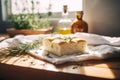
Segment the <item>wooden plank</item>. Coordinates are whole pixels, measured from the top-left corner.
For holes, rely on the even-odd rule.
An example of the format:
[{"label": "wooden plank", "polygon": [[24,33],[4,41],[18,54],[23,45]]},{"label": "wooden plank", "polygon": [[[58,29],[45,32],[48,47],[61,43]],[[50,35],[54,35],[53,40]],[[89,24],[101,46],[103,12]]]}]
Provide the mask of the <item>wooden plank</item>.
[{"label": "wooden plank", "polygon": [[24,67],[28,68],[42,70],[51,71],[55,73],[57,72],[70,74],[81,75],[94,77],[108,79],[113,79],[113,80],[118,78],[119,80],[120,78],[120,69],[119,64],[120,66],[119,59],[114,61],[115,60],[96,61],[92,60],[94,61],[85,61],[78,63],[68,63],[61,65],[56,65],[40,60],[34,58],[28,55],[21,55],[23,56],[19,56],[7,58],[0,62],[3,64],[14,66],[14,67],[19,66],[23,68],[26,68]]}]

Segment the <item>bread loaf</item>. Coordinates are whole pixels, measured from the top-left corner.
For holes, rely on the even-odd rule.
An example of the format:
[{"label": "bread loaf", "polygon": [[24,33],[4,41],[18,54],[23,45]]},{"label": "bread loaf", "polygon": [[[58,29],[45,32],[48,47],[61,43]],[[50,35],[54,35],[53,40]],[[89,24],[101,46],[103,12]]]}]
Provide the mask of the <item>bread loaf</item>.
[{"label": "bread loaf", "polygon": [[72,54],[81,53],[79,52],[84,53],[85,52],[87,43],[86,41],[77,37],[66,38],[58,37],[50,37],[43,39],[43,45],[45,50],[49,52],[58,56],[69,55],[67,54]]}]

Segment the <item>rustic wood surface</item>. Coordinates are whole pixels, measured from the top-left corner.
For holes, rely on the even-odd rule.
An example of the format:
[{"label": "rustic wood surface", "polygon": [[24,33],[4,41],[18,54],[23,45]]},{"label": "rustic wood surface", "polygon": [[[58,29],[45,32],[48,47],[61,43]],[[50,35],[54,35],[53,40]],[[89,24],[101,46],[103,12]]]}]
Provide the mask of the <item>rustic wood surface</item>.
[{"label": "rustic wood surface", "polygon": [[[114,59],[98,60],[100,61],[93,60],[80,62],[74,63],[75,62],[69,63],[67,63],[59,65],[55,65],[45,61],[41,60],[38,59],[29,55],[20,55],[18,56],[13,56],[15,57],[10,56],[6,57],[1,57],[0,60],[0,75],[3,75],[0,77],[4,78],[6,77],[13,80],[14,79],[26,79],[33,80],[31,79],[40,80],[46,80],[50,78],[53,80],[74,80],[78,79],[87,80],[105,80],[103,79],[107,80],[112,79],[110,80],[120,79],[120,59],[118,58]],[[73,78],[70,76],[73,75]]]},{"label": "rustic wood surface", "polygon": [[[0,80],[51,80],[49,79],[54,80],[120,80],[120,59],[118,58],[109,59],[103,60],[93,60],[78,62],[74,63],[76,62],[67,63],[59,65],[55,65],[50,63],[43,60],[41,60],[36,57],[29,55],[18,55],[16,56],[7,56],[9,57],[0,56]],[[7,39],[9,37],[5,35],[4,35]],[[1,34],[0,36],[1,38]]]}]

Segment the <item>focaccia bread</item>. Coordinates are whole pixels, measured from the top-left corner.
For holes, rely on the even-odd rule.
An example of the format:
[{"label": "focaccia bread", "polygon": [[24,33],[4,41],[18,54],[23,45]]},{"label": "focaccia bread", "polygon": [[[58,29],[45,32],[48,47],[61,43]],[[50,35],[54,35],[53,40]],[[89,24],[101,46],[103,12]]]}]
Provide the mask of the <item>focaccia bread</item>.
[{"label": "focaccia bread", "polygon": [[84,53],[85,53],[86,48],[87,44],[86,40],[80,39],[82,38],[74,37],[65,38],[61,37],[49,37],[44,39],[43,40],[43,46],[45,50],[49,52],[58,56],[69,55],[67,54],[72,54],[81,53],[79,52]]}]

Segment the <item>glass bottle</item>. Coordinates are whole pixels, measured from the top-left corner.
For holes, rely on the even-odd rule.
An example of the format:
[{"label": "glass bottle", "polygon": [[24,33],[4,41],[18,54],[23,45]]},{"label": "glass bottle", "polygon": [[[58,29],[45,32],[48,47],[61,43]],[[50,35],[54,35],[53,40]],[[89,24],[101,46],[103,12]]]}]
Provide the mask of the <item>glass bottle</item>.
[{"label": "glass bottle", "polygon": [[88,32],[88,24],[82,19],[83,17],[83,11],[77,11],[77,16],[76,14],[77,19],[78,20],[74,22],[71,27],[71,31],[72,33],[81,32]]},{"label": "glass bottle", "polygon": [[61,34],[71,34],[71,23],[72,23],[71,19],[68,18],[69,14],[68,10],[68,6],[67,5],[63,5],[63,7],[62,18],[59,20],[58,25],[58,33]]}]

